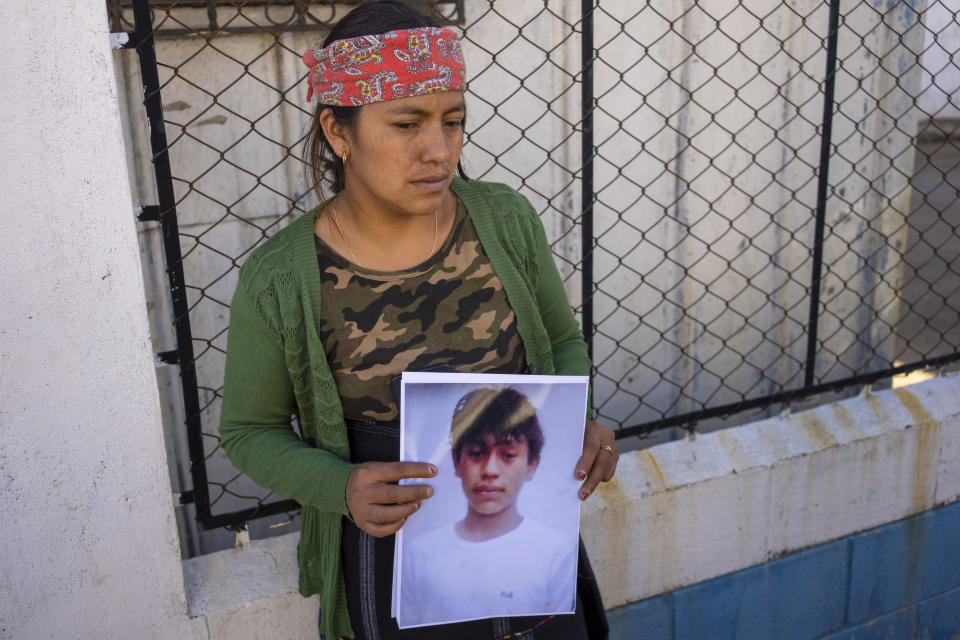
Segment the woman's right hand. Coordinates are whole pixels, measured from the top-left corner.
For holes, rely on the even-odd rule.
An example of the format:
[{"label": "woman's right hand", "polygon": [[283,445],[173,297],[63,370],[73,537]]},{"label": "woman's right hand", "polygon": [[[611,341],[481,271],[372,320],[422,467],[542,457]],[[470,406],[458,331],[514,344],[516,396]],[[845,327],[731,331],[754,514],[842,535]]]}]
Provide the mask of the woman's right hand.
[{"label": "woman's right hand", "polygon": [[419,508],[422,501],[434,495],[432,487],[420,484],[398,485],[399,480],[407,478],[431,478],[437,475],[437,468],[430,464],[413,462],[367,462],[359,465],[350,473],[346,487],[346,502],[351,515],[358,528],[375,537],[385,537],[398,531],[409,516]]}]

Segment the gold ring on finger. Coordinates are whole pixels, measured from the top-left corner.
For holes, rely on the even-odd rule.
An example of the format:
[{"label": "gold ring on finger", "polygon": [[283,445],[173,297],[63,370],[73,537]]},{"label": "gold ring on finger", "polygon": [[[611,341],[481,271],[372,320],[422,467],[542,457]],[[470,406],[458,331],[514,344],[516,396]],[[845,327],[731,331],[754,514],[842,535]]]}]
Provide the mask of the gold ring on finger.
[{"label": "gold ring on finger", "polygon": [[609,445],[602,445],[601,444],[600,449],[605,451],[611,454],[612,455],[616,455],[616,453],[613,448]]}]

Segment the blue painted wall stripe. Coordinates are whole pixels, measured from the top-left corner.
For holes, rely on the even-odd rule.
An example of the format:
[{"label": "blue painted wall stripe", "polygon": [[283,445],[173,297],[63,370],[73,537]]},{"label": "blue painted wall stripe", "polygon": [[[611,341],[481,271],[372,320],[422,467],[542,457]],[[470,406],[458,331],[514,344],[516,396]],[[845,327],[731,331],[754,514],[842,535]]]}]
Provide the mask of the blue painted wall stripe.
[{"label": "blue painted wall stripe", "polygon": [[852,579],[848,617],[850,622],[864,621],[960,586],[960,502],[942,508],[925,512],[902,521],[883,526],[853,538]]},{"label": "blue painted wall stripe", "polygon": [[956,640],[960,633],[960,587],[920,604],[918,608],[917,633],[916,637],[925,640]]},{"label": "blue painted wall stripe", "polygon": [[960,635],[960,501],[870,531],[827,543],[756,566],[610,611],[611,640],[690,640],[695,639],[776,640],[889,640],[893,639],[956,640]]},{"label": "blue painted wall stripe", "polygon": [[800,640],[813,638],[843,626],[848,564],[847,541],[841,540],[785,557],[732,575],[725,579],[714,580],[674,592],[674,624],[676,640],[699,640],[705,638],[728,638],[735,640],[758,638],[776,638],[782,640]]},{"label": "blue painted wall stripe", "polygon": [[608,612],[608,620],[611,631],[611,639],[624,638],[651,640],[670,640],[674,637],[672,594],[661,596],[639,602],[631,605],[618,608]]},{"label": "blue painted wall stripe", "polygon": [[916,616],[916,606],[911,606],[896,612],[888,614],[853,627],[849,627],[839,632],[824,636],[822,640],[909,640],[915,638],[914,631]]}]

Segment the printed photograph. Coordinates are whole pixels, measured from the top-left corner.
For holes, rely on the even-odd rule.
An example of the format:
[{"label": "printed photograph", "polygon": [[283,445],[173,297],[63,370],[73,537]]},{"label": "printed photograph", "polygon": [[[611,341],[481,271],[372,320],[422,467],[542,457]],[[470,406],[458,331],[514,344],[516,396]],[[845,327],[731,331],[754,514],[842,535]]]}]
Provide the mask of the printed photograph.
[{"label": "printed photograph", "polygon": [[495,617],[573,613],[575,606],[579,516],[578,484],[573,469],[581,453],[588,384],[587,377],[433,373],[403,374],[401,394],[401,459],[433,463],[440,473],[430,483],[436,492],[406,523],[397,536],[394,587],[394,609],[399,627],[404,628]]}]

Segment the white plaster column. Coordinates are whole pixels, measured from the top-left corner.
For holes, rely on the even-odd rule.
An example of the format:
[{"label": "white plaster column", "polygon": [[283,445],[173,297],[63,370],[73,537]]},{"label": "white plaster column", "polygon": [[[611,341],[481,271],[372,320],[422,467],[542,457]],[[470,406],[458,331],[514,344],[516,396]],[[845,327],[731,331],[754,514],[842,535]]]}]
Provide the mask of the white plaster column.
[{"label": "white plaster column", "polygon": [[0,634],[3,640],[51,638],[206,638],[205,622],[188,620],[164,448],[159,407],[105,9],[104,0],[75,0],[60,3],[0,2],[0,26],[5,38],[0,54],[0,202],[2,273],[0,288]]}]

